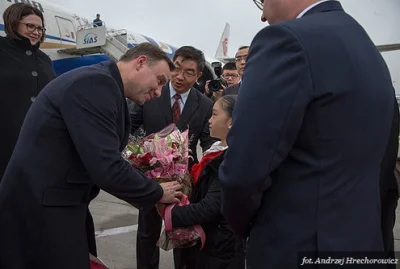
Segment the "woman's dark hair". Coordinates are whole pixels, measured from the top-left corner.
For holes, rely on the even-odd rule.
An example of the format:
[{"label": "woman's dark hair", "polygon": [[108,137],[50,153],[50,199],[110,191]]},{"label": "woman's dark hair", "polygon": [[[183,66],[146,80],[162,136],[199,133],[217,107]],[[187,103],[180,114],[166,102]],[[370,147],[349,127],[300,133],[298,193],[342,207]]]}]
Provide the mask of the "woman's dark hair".
[{"label": "woman's dark hair", "polygon": [[232,117],[236,101],[237,97],[237,95],[225,95],[221,97],[217,100],[221,100],[222,104],[221,105],[223,109],[228,115],[230,117]]},{"label": "woman's dark hair", "polygon": [[[3,14],[3,19],[5,28],[5,32],[10,38],[15,39],[19,38],[17,33],[18,25],[23,17],[30,15],[36,15],[41,18],[42,22],[42,26],[44,29],[44,18],[42,12],[38,9],[28,4],[22,3],[13,4],[6,9]],[[40,40],[40,44],[44,41],[45,37],[45,33],[43,33]]]}]

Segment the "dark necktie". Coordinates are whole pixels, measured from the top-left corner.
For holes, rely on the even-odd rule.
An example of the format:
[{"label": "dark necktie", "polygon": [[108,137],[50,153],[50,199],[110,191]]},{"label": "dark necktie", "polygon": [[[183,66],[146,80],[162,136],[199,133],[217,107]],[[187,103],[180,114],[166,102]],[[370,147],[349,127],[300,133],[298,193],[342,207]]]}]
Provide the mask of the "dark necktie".
[{"label": "dark necktie", "polygon": [[173,122],[176,124],[178,123],[181,112],[180,108],[179,101],[181,97],[179,94],[176,94],[172,97],[174,97],[175,101],[172,107]]}]

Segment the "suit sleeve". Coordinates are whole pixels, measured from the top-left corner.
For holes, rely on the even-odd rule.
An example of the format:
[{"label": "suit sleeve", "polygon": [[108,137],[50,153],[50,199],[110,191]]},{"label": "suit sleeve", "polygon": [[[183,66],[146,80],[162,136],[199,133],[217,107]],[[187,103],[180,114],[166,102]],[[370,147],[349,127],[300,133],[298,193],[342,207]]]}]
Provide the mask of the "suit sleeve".
[{"label": "suit sleeve", "polygon": [[143,123],[143,105],[139,105],[131,101],[129,105],[129,111],[131,122],[131,134],[134,134],[140,127]]},{"label": "suit sleeve", "polygon": [[233,115],[233,124],[226,141],[229,146],[219,172],[219,178],[221,183],[222,211],[227,220],[235,231],[242,236],[247,236],[252,219],[260,206],[262,197],[272,184],[270,176],[288,156],[302,123],[308,103],[311,101],[313,88],[311,77],[306,55],[301,45],[293,34],[287,29],[277,25],[264,28],[255,36],[250,49],[241,87]]},{"label": "suit sleeve", "polygon": [[116,132],[117,128],[116,123],[119,116],[124,114],[120,111],[125,100],[122,96],[114,81],[108,77],[104,76],[92,76],[94,77],[82,79],[74,83],[64,96],[60,109],[61,113],[76,149],[80,158],[95,184],[107,192],[131,204],[141,207],[152,207],[160,200],[163,194],[161,186],[153,180],[149,179],[137,170],[133,168],[123,159],[119,150],[121,142]]},{"label": "suit sleeve", "polygon": [[393,114],[390,134],[388,139],[388,143],[385,152],[381,165],[380,185],[381,197],[385,195],[388,190],[397,190],[398,188],[396,178],[394,173],[395,169],[398,151],[399,139],[399,109],[397,101],[394,95],[393,97],[394,101]]},{"label": "suit sleeve", "polygon": [[192,226],[198,224],[202,224],[210,222],[216,219],[220,215],[221,199],[221,195],[220,188],[218,180],[213,180],[208,190],[206,195],[199,203],[195,203],[183,206],[176,206],[172,209],[171,213],[172,219],[172,223],[173,227],[185,227]]},{"label": "suit sleeve", "polygon": [[211,101],[212,100],[207,100],[208,102],[207,103],[208,107],[207,107],[205,120],[203,125],[203,129],[200,138],[200,145],[202,149],[203,153],[204,152],[210,148],[218,139],[214,138],[210,136],[209,124],[209,120],[212,114],[212,111],[213,105]]}]

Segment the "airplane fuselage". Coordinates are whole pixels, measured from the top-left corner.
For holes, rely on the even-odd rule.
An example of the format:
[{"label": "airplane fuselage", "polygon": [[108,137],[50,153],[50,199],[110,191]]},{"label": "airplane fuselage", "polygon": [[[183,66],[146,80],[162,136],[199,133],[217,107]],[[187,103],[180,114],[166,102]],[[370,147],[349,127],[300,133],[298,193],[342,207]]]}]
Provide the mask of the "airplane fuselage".
[{"label": "airplane fuselage", "polygon": [[[92,25],[92,21],[82,17],[76,14],[51,3],[41,0],[0,0],[0,10],[1,15],[7,7],[15,3],[27,3],[37,8],[43,12],[46,30],[46,39],[41,45],[41,50],[49,56],[53,62],[53,66],[56,73],[58,75],[78,67],[94,64],[109,59],[106,55],[100,54],[76,56],[60,53],[60,50],[70,48],[76,47],[76,33],[81,29]],[[177,48],[166,43],[157,41],[147,36],[132,32],[127,32],[128,48],[144,42],[149,42],[160,47],[171,59]],[[202,80],[210,79],[210,75],[213,76],[213,70],[211,69],[211,61],[220,61],[208,57],[206,67],[209,72],[205,71],[205,76]],[[1,16],[0,21],[0,35],[5,36],[3,20]],[[94,37],[89,37],[84,42],[95,42]],[[118,31],[106,25],[107,31]]]}]

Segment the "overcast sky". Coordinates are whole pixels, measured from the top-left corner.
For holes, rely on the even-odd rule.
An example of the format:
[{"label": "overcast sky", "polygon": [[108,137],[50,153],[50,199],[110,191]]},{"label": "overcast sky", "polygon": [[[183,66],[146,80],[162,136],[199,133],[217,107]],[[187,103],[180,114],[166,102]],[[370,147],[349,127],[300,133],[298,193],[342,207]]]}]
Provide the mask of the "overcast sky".
[{"label": "overcast sky", "polygon": [[[229,56],[233,56],[239,46],[250,44],[255,34],[268,24],[260,22],[261,11],[254,4],[252,0],[83,0],[48,0],[72,11],[78,15],[93,20],[96,13],[100,13],[107,25],[117,29],[126,29],[130,31],[143,34],[156,40],[168,43],[175,46],[192,45],[201,49],[209,56],[214,56],[218,46],[225,23],[228,22],[231,26],[228,52]],[[345,10],[356,18],[366,29],[376,44],[381,44],[393,42],[400,42],[400,15],[400,0],[341,0]]]}]

